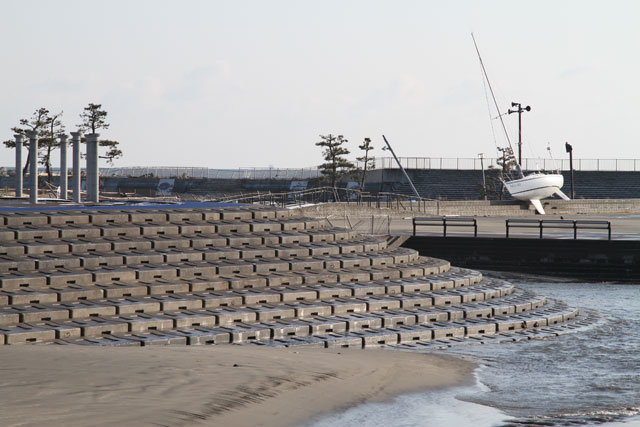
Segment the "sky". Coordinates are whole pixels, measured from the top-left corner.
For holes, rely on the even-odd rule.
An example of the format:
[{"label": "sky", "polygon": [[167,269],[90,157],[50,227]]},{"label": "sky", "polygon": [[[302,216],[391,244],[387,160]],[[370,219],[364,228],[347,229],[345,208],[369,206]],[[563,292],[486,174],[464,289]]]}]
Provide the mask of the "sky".
[{"label": "sky", "polygon": [[[496,157],[496,147],[507,144],[494,112],[488,112],[486,89],[471,36],[473,31],[503,113],[516,101],[533,109],[522,116],[523,157],[545,157],[549,144],[555,157],[565,158],[564,141],[572,143],[575,158],[640,158],[640,83],[640,24],[640,2],[619,0],[460,1],[298,0],[147,0],[0,0],[0,47],[3,58],[0,76],[0,140],[12,139],[12,127],[41,107],[60,112],[68,132],[76,130],[83,108],[90,103],[103,104],[110,127],[100,133],[103,138],[119,141],[124,155],[114,166],[184,166],[218,168],[263,167],[312,167],[323,162],[318,135],[341,134],[347,138],[352,160],[361,154],[357,147],[366,136],[372,139],[374,156],[389,156],[380,150],[384,133],[400,157]],[[13,166],[14,151],[1,146],[0,166]],[[512,140],[517,140],[517,114],[504,116]]]}]

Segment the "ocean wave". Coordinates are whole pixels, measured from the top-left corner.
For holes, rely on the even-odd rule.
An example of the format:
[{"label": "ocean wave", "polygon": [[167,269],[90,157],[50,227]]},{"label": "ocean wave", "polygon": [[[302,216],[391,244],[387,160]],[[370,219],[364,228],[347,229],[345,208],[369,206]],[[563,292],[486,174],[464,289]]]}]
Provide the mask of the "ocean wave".
[{"label": "ocean wave", "polygon": [[527,425],[525,426],[556,426],[579,425],[605,425],[609,426],[613,423],[621,422],[625,426],[631,427],[640,424],[640,419],[632,419],[640,414],[640,407],[628,407],[626,408],[614,408],[579,411],[569,411],[565,413],[560,413],[552,415],[542,415],[527,417],[517,417],[500,427]]}]

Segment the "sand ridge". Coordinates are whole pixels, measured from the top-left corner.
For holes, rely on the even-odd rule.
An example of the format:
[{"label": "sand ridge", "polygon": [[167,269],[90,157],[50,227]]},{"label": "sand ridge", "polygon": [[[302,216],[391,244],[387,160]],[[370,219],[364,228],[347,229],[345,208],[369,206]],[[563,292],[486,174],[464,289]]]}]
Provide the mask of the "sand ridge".
[{"label": "sand ridge", "polygon": [[200,347],[93,348],[58,346],[14,346],[0,350],[1,390],[4,410],[0,414],[0,424],[6,426],[25,426],[48,425],[53,426],[118,425],[191,426],[297,426],[318,415],[342,410],[361,402],[386,400],[398,394],[433,388],[452,386],[472,382],[473,363],[445,356],[382,350],[276,348],[228,345]]}]

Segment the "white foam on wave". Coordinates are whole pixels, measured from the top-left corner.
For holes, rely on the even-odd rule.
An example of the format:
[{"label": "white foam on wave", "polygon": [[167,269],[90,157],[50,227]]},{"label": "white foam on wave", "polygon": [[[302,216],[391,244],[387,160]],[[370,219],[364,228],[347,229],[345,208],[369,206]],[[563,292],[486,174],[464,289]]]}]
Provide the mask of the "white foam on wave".
[{"label": "white foam on wave", "polygon": [[498,409],[458,399],[457,396],[470,395],[480,392],[486,392],[486,386],[478,382],[472,387],[458,387],[410,394],[398,396],[389,402],[381,403],[369,403],[360,405],[340,413],[325,416],[309,423],[307,427],[332,427],[338,425],[343,427],[377,426],[394,427],[417,427],[464,426],[487,427],[500,425],[510,418]]},{"label": "white foam on wave", "polygon": [[[464,397],[471,397],[490,392],[489,387],[480,381],[480,375],[487,366],[481,365],[474,371],[475,382],[474,386],[459,387],[402,395],[396,397],[389,402],[362,404],[339,413],[324,416],[306,423],[305,427],[359,427],[363,426],[380,427],[434,427],[449,426],[464,427],[468,426],[479,427],[488,427],[501,426],[517,420],[496,408],[468,401]],[[635,415],[622,421],[599,423],[599,425],[610,427],[640,427],[640,416]]]},{"label": "white foam on wave", "polygon": [[635,416],[633,417],[628,419],[624,421],[608,423],[604,424],[608,427],[640,427],[640,416]]}]

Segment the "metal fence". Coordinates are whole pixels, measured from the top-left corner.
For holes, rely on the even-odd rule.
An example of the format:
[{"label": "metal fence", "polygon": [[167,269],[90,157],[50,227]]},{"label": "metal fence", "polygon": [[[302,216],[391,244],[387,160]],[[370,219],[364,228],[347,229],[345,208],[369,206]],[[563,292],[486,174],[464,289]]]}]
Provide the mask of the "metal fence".
[{"label": "metal fence", "polygon": [[123,167],[121,168],[101,168],[100,171],[101,176],[123,177],[144,177],[167,178],[197,178],[220,179],[305,179],[317,178],[321,176],[320,171],[316,168],[290,168],[286,169],[278,168],[250,168],[228,169],[214,169],[194,167]]},{"label": "metal fence", "polygon": [[[498,158],[459,158],[425,157],[401,157],[397,159],[405,169],[430,169],[439,170],[443,169],[456,170],[481,170],[483,164],[485,169],[492,168],[498,168]],[[640,159],[574,159],[573,165],[574,171],[640,171]],[[570,171],[569,159],[543,159],[525,158],[522,162],[523,170],[551,170]],[[389,169],[395,169],[399,167],[393,157],[376,157],[375,162],[376,168]]]},{"label": "metal fence", "polygon": [[[293,180],[298,179],[302,180],[322,177],[318,167],[300,168],[250,168],[228,169],[214,169],[198,167],[123,167],[121,168],[100,168],[100,176],[129,177],[184,178],[235,179],[255,179],[259,180],[274,179]],[[399,161],[405,169],[442,170],[481,170],[483,165],[485,169],[499,168],[496,158],[462,158],[423,157],[400,157]],[[640,171],[640,159],[574,159],[573,165],[575,171]],[[522,164],[524,170],[555,170],[566,171],[570,169],[568,159],[542,159],[524,158]],[[395,169],[399,166],[392,157],[375,157],[375,169]]]},{"label": "metal fence", "polygon": [[304,190],[278,193],[268,192],[259,192],[247,194],[238,194],[223,196],[215,196],[184,194],[180,196],[183,200],[193,200],[214,202],[233,203],[260,204],[274,206],[289,207],[331,202],[340,202],[370,207],[393,209],[414,212],[426,212],[432,208],[430,202],[439,202],[432,199],[403,194],[384,192],[375,193],[363,192],[356,189],[324,187],[317,187]]}]

